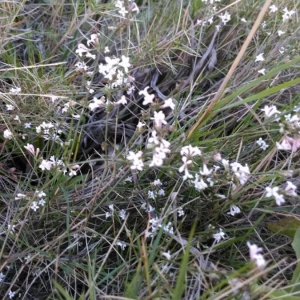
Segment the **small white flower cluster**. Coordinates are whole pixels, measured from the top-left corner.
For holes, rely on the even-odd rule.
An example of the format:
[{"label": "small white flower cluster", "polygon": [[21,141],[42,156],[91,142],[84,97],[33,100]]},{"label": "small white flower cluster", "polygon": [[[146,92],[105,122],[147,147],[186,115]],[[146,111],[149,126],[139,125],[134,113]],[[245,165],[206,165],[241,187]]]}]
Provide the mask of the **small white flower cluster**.
[{"label": "small white flower cluster", "polygon": [[190,145],[183,147],[180,152],[182,159],[183,165],[179,168],[179,172],[181,173],[184,172],[183,180],[189,179],[193,178],[193,175],[189,173],[189,169],[188,168],[193,162],[193,157],[197,156],[201,156],[201,151],[198,147],[194,147]]},{"label": "small white flower cluster", "polygon": [[[152,160],[149,166],[151,167],[156,166],[162,166],[163,164],[164,159],[166,159],[167,155],[167,154],[171,152],[169,148],[170,147],[170,143],[164,139],[160,137],[157,136],[157,132],[158,131],[154,130],[151,132],[151,136],[148,140],[148,144],[147,147],[153,149],[153,155]],[[156,120],[156,124],[157,124],[161,121],[157,120]]]},{"label": "small white flower cluster", "polygon": [[54,156],[51,156],[49,160],[47,160],[43,159],[39,166],[39,168],[43,171],[47,170],[48,171],[55,169],[61,172],[65,175],[68,171],[67,169],[69,168],[69,174],[67,174],[71,177],[77,175],[77,171],[81,168],[80,167],[79,165],[74,165],[70,167],[67,168],[64,162]]},{"label": "small white flower cluster", "polygon": [[[124,1],[120,0],[116,0],[115,5],[115,7],[119,9],[118,12],[122,17],[125,17],[128,12],[125,8],[124,3]],[[139,13],[139,9],[136,3],[131,0],[128,1],[131,2],[129,7],[129,11],[134,12],[135,12]]]},{"label": "small white flower cluster", "polygon": [[44,199],[46,197],[46,193],[44,191],[40,191],[36,190],[33,195],[27,195],[20,193],[19,192],[15,198],[17,200],[24,199],[33,200],[31,203],[30,208],[36,212],[39,208],[44,206],[46,202]]},{"label": "small white flower cluster", "polygon": [[[114,206],[115,205],[111,204],[107,207],[109,207],[109,211],[105,213],[105,218],[107,219],[111,217],[112,217],[112,216],[114,212],[115,211]],[[120,219],[124,221],[126,217],[126,210],[124,209],[119,210],[118,212]]]},{"label": "small white flower cluster", "polygon": [[120,86],[126,82],[130,82],[130,81],[126,75],[128,74],[129,70],[128,68],[132,65],[129,62],[129,57],[122,55],[121,58],[123,59],[115,58],[105,57],[105,60],[106,64],[105,65],[101,63],[99,66],[99,73],[103,74],[105,78],[109,80],[110,82],[111,87],[114,88]]},{"label": "small white flower cluster", "polygon": [[[279,124],[280,130],[279,128],[280,133],[284,134],[283,138],[282,138],[281,142],[276,142],[277,149],[282,150],[296,152],[300,147],[300,118],[298,114],[298,109],[293,110],[297,113],[293,115],[289,113],[289,114],[284,115],[285,121],[283,121]],[[278,122],[281,119],[277,116],[282,113],[280,112],[275,105],[270,106],[266,105],[261,110],[265,112],[266,118],[271,118],[274,114],[275,118],[274,121]]]},{"label": "small white flower cluster", "polygon": [[297,188],[292,182],[288,181],[287,180],[285,189],[282,189],[278,187],[266,187],[266,192],[265,196],[269,198],[271,197],[275,198],[276,204],[279,206],[284,203],[285,203],[284,195],[289,196],[293,196],[291,197],[297,196],[296,190]]},{"label": "small white flower cluster", "polygon": [[[154,117],[149,118],[154,121],[154,127],[151,132],[151,135],[148,139],[147,149],[153,149],[153,154],[152,159],[149,165],[151,167],[158,167],[162,166],[164,161],[167,157],[167,155],[172,151],[169,149],[171,144],[163,138],[163,125],[167,125],[165,118],[165,114],[161,111],[154,111]],[[133,163],[131,167],[133,169],[142,170],[144,165],[143,160],[142,162],[141,158],[143,154],[140,150],[136,155],[131,150],[126,158],[132,161]],[[143,105],[150,105],[154,104],[153,100],[155,96],[154,94],[149,94],[148,91],[149,87],[147,85],[143,90],[139,91],[139,95],[142,95],[144,98]],[[161,109],[162,108],[170,107],[174,111],[175,105],[172,98],[170,98],[165,100],[163,105],[161,105]],[[141,122],[137,125],[138,131],[145,125]]]},{"label": "small white flower cluster", "polygon": [[21,92],[21,88],[19,87],[15,87],[17,88],[12,88],[10,89],[10,93],[17,94],[19,94]]},{"label": "small white flower cluster", "polygon": [[150,224],[150,229],[146,231],[145,235],[147,236],[145,237],[150,237],[154,235],[158,230],[160,228],[162,228],[163,231],[168,233],[170,234],[174,234],[174,229],[171,222],[168,222],[168,224],[162,224],[162,220],[156,217],[155,218],[151,218],[149,222]]},{"label": "small white flower cluster", "polygon": [[[77,53],[81,58],[85,53],[85,57],[89,58],[96,59],[96,55],[90,53],[91,49],[90,49],[84,45],[85,44],[80,43],[75,51],[75,53]],[[97,45],[99,44],[98,35],[96,34],[91,34],[91,39],[87,41],[87,45],[89,46],[92,44]],[[78,69],[82,69],[86,70],[85,65],[84,63],[77,63],[76,66]]]},{"label": "small white flower cluster", "polygon": [[46,123],[45,120],[43,123],[36,127],[36,131],[37,133],[41,133],[44,139],[46,140],[50,140],[55,141],[62,145],[62,143],[59,137],[59,136],[62,132],[63,131],[57,128],[58,126],[53,124],[50,122]]},{"label": "small white flower cluster", "polygon": [[266,265],[267,264],[263,256],[260,252],[264,251],[262,250],[264,249],[260,248],[256,245],[249,242],[247,242],[247,245],[249,249],[249,252],[250,260],[255,263],[256,267],[259,268],[263,269]]},{"label": "small white flower cluster", "polygon": [[256,142],[260,147],[261,149],[265,151],[269,146],[260,136],[259,140],[256,141]]}]

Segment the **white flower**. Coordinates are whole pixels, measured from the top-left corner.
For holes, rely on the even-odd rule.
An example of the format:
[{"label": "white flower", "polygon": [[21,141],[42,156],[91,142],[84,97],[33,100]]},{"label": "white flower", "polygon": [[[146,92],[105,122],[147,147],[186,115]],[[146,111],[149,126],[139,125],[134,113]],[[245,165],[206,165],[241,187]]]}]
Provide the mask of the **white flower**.
[{"label": "white flower", "polygon": [[260,139],[255,142],[260,146],[260,147],[262,150],[266,150],[269,146],[262,138],[258,138]]},{"label": "white flower", "polygon": [[95,44],[96,46],[99,42],[98,35],[96,34],[91,34],[91,36],[90,40],[87,40],[87,45],[90,46],[90,44]]},{"label": "white flower", "polygon": [[185,175],[183,176],[183,180],[185,180],[189,178],[193,178],[193,177],[190,173],[189,175],[188,169],[188,165],[192,164],[192,160],[190,160],[185,156],[182,157],[183,164],[179,169],[179,171],[180,173],[185,172]]},{"label": "white flower", "polygon": [[200,168],[200,174],[204,176],[208,176],[212,173],[213,169],[208,169],[206,164],[203,164],[203,167],[202,172]]},{"label": "white flower", "polygon": [[199,175],[197,173],[195,176],[195,180],[192,182],[194,185],[196,189],[201,190],[206,189],[208,186],[201,177],[200,181],[199,179]]},{"label": "white flower", "polygon": [[163,189],[159,189],[158,191],[158,195],[161,196],[165,196],[165,190]]},{"label": "white flower", "polygon": [[106,212],[105,215],[106,220],[107,219],[111,217],[113,215],[109,212]]},{"label": "white flower", "polygon": [[161,186],[162,184],[161,180],[159,179],[155,180],[152,184],[154,186]]},{"label": "white flower", "polygon": [[273,13],[277,12],[278,10],[278,9],[275,5],[271,5],[269,8],[270,12]]},{"label": "white flower", "polygon": [[240,208],[234,205],[231,205],[230,208],[230,212],[226,213],[232,216],[235,216],[235,214],[239,214],[241,212]]},{"label": "white flower", "polygon": [[123,209],[119,211],[119,215],[122,220],[125,220],[126,215],[126,211]]},{"label": "white flower", "polygon": [[124,182],[133,182],[133,180],[132,176],[128,176],[128,177],[124,179]]},{"label": "white flower", "polygon": [[171,257],[170,250],[166,252],[162,252],[162,255],[166,257],[168,261],[169,259],[170,261]]},{"label": "white flower", "polygon": [[127,244],[126,243],[121,241],[117,241],[116,244],[116,245],[120,246],[123,251],[127,246]]},{"label": "white flower", "polygon": [[96,110],[95,109],[103,107],[105,104],[105,97],[103,96],[99,99],[98,99],[95,97],[93,97],[92,101],[89,105],[89,109],[92,111]]},{"label": "white flower", "polygon": [[46,201],[43,199],[42,199],[38,201],[38,205],[43,206],[45,205]]},{"label": "white flower", "polygon": [[284,34],[286,32],[279,30],[278,30],[277,34],[278,32],[278,36],[280,36]]},{"label": "white flower", "polygon": [[35,201],[34,200],[31,204],[30,208],[35,211],[39,208],[38,203]]},{"label": "white flower", "polygon": [[4,130],[3,135],[5,139],[10,139],[8,140],[12,139],[13,135],[11,131],[9,129],[5,129],[7,130]]},{"label": "white flower", "polygon": [[265,75],[265,73],[266,69],[264,67],[263,69],[256,71],[259,73],[263,75]]},{"label": "white flower", "polygon": [[155,193],[151,190],[149,190],[148,193],[148,198],[153,199],[155,199]]},{"label": "white flower", "polygon": [[295,192],[297,188],[292,182],[288,181],[287,182],[286,181],[287,185],[285,189],[284,190],[286,195],[291,196],[297,196],[297,193]]},{"label": "white flower", "polygon": [[114,206],[115,205],[111,204],[108,206],[110,210],[111,211],[113,212],[114,210]]},{"label": "white flower", "polygon": [[226,236],[225,232],[222,232],[224,231],[220,228],[218,233],[214,234],[213,235],[214,238],[216,243],[219,243],[221,240],[226,238]]},{"label": "white flower", "polygon": [[181,152],[180,150],[180,154],[183,156],[184,155],[188,156],[193,157],[197,155],[201,156],[201,151],[198,147],[194,147],[190,145],[182,147]]},{"label": "white flower", "polygon": [[282,54],[285,52],[285,48],[283,47],[282,46],[279,50],[279,53]]},{"label": "white flower", "polygon": [[183,209],[181,208],[179,208],[178,212],[177,210],[178,216],[179,217],[185,216],[183,215],[185,214]]},{"label": "white flower", "polygon": [[28,123],[24,123],[24,128],[26,129],[31,128],[31,124],[29,121]]},{"label": "white flower", "polygon": [[152,144],[159,145],[160,143],[159,138],[157,136],[157,132],[158,131],[154,130],[151,132],[151,136],[148,140],[149,143]]},{"label": "white flower", "polygon": [[260,54],[256,56],[255,62],[264,61],[264,56],[263,58],[264,53],[260,53]]},{"label": "white flower", "polygon": [[5,276],[1,271],[0,276],[0,283],[4,280]]},{"label": "white flower", "polygon": [[139,121],[138,125],[137,123],[137,127],[140,131],[141,128],[145,126],[145,123],[143,123]]},{"label": "white flower", "polygon": [[34,145],[26,143],[28,144],[27,145],[23,147],[35,156],[39,156],[38,155],[40,151],[40,150],[39,148],[35,149]]},{"label": "white flower", "polygon": [[263,249],[258,247],[254,244],[250,245],[252,244],[249,242],[247,242],[247,245],[249,249],[249,252],[250,260],[253,261],[258,268],[263,268],[266,266],[266,262],[264,258],[260,252],[262,252]]},{"label": "white flower", "polygon": [[80,43],[79,45],[78,43],[78,47],[75,51],[76,54],[77,52],[79,56],[82,57],[83,53],[89,52],[90,51],[84,44]]},{"label": "white flower", "polygon": [[266,187],[266,195],[264,196],[269,197],[274,197],[277,205],[279,206],[284,203],[285,203],[285,199],[284,199],[283,195],[278,193],[279,189],[279,187]]},{"label": "white flower", "polygon": [[8,294],[9,298],[11,299],[15,296],[15,292],[13,292],[10,290]]},{"label": "white flower", "polygon": [[219,17],[222,21],[225,26],[226,24],[226,23],[230,21],[231,17],[231,15],[226,11],[223,15],[219,15]]},{"label": "white flower", "polygon": [[279,189],[279,187],[266,187],[266,195],[264,196],[269,197],[275,197],[276,194],[277,196]]},{"label": "white flower", "polygon": [[108,47],[109,46],[105,46],[104,51],[104,53],[109,53],[110,51]]},{"label": "white flower", "polygon": [[17,87],[16,88],[12,88],[11,87],[10,92],[14,94],[19,94],[21,92],[21,88]]},{"label": "white flower", "polygon": [[134,169],[142,171],[143,169],[144,164],[141,158],[143,154],[143,152],[142,151],[138,151],[136,154],[132,151],[129,151],[129,155],[127,157],[128,160],[132,161],[132,164],[131,169],[136,170]]},{"label": "white flower", "polygon": [[260,110],[263,111],[264,111],[267,118],[268,117],[272,117],[270,116],[274,115],[277,116],[275,115],[280,114],[280,111],[278,111],[276,106],[274,105],[271,106],[265,105],[263,109]]},{"label": "white flower", "polygon": [[53,162],[45,160],[42,160],[41,165],[40,163],[39,167],[42,171],[47,170],[49,171],[52,167],[53,166]]},{"label": "white flower", "polygon": [[116,104],[120,104],[125,105],[127,104],[127,100],[125,96],[124,95],[120,98],[121,99],[117,101]]},{"label": "white flower", "polygon": [[233,172],[234,172],[236,177],[239,179],[240,183],[240,184],[244,185],[248,179],[250,174],[250,171],[248,165],[243,166],[239,163],[237,162],[235,162],[230,164],[231,167]]},{"label": "white flower", "polygon": [[120,63],[119,61],[119,66],[123,67],[126,74],[127,73],[128,73],[129,70],[127,69],[132,65],[129,62],[129,57],[127,57],[123,55],[121,57],[122,59]]},{"label": "white flower", "polygon": [[294,10],[288,11],[288,10],[286,6],[283,10],[284,13],[282,17],[283,17],[283,21],[285,22],[287,20],[292,17],[293,14],[295,14],[295,11]]},{"label": "white flower", "polygon": [[149,89],[149,86],[148,86],[144,88],[144,90],[139,91],[139,95],[143,95],[144,96],[144,100],[142,104],[144,105],[151,104],[153,103],[154,95],[155,94],[152,94],[150,95],[147,90]]},{"label": "white flower", "polygon": [[164,106],[163,104],[162,108],[170,107],[173,111],[175,107],[175,105],[172,98],[168,98],[167,100],[164,100]]},{"label": "white flower", "polygon": [[7,111],[13,111],[15,108],[13,105],[7,104],[6,103],[6,107]]},{"label": "white flower", "polygon": [[167,122],[165,120],[165,116],[163,112],[161,111],[158,112],[158,114],[155,110],[154,113],[154,118],[151,118],[153,121],[154,119],[155,125],[157,128],[161,128],[162,126],[162,124],[167,124]]}]

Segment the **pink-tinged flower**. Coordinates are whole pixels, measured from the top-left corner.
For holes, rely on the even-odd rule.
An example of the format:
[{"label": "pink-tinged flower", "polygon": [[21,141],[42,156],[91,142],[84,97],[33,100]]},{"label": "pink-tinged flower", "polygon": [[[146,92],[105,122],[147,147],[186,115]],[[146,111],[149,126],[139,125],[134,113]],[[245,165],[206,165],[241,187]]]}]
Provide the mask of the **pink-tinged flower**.
[{"label": "pink-tinged flower", "polygon": [[39,156],[38,155],[40,151],[40,150],[39,148],[35,149],[34,145],[26,143],[28,144],[27,145],[23,147],[35,156]]},{"label": "pink-tinged flower", "polygon": [[48,170],[48,171],[52,168],[53,164],[53,162],[45,160],[42,160],[41,164],[39,166],[40,169],[44,171],[44,170]]},{"label": "pink-tinged flower", "polygon": [[288,151],[297,152],[300,147],[300,137],[294,138],[286,136],[285,136],[279,144],[277,141],[276,145],[279,151],[280,150],[284,150]]},{"label": "pink-tinged flower", "polygon": [[258,245],[252,244],[249,242],[247,242],[247,245],[249,249],[249,252],[250,260],[253,261],[258,268],[263,268],[266,266],[266,262],[262,254],[259,253],[263,251],[263,249],[258,247],[256,246]]},{"label": "pink-tinged flower", "polygon": [[155,125],[157,128],[161,128],[162,126],[162,124],[167,124],[167,122],[165,120],[165,116],[163,112],[161,111],[158,112],[158,114],[155,110],[154,113],[154,118],[151,118],[153,121],[154,119]]}]

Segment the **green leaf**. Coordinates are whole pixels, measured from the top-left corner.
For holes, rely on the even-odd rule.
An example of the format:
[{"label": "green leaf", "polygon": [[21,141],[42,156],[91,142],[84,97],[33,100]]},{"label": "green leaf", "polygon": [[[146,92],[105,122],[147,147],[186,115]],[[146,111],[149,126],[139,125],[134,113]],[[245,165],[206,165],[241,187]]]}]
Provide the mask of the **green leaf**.
[{"label": "green leaf", "polygon": [[290,284],[294,287],[291,288],[291,293],[300,292],[300,227],[299,227],[296,232],[294,238],[293,243],[292,241],[292,246],[295,252],[297,259],[298,262],[293,274],[293,276]]},{"label": "green leaf", "polygon": [[293,217],[288,217],[284,218],[279,220],[280,221],[272,222],[268,222],[267,224],[267,228],[274,233],[280,234],[282,235],[286,235],[292,238],[294,237],[296,232],[300,226],[300,221],[297,219]]}]

